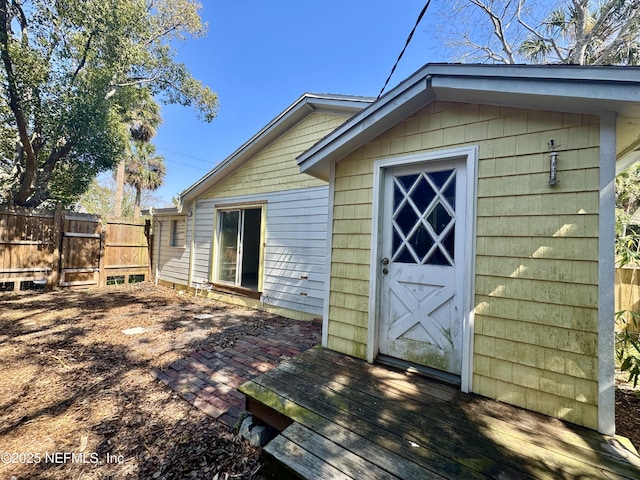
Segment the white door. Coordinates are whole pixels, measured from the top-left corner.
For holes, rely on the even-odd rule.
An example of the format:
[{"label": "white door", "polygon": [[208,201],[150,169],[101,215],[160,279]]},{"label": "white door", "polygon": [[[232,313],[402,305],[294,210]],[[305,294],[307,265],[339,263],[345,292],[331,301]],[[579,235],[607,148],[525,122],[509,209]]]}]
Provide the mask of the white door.
[{"label": "white door", "polygon": [[457,375],[461,375],[462,361],[463,321],[462,308],[464,279],[465,215],[466,202],[465,191],[465,161],[428,163],[385,169],[384,180],[382,230],[382,258],[380,263],[379,350],[381,354]]}]

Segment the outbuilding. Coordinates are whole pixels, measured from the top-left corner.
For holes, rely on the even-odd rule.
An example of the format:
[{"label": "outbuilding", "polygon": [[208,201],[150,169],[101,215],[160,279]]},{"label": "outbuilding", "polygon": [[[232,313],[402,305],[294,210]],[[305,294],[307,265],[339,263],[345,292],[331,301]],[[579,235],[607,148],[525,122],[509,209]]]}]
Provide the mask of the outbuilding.
[{"label": "outbuilding", "polygon": [[301,172],[329,183],[329,254],[326,264],[323,347],[368,360],[416,369],[460,385],[461,389],[612,434],[614,429],[614,180],[616,171],[640,159],[640,68],[612,67],[428,64],[297,157]]}]

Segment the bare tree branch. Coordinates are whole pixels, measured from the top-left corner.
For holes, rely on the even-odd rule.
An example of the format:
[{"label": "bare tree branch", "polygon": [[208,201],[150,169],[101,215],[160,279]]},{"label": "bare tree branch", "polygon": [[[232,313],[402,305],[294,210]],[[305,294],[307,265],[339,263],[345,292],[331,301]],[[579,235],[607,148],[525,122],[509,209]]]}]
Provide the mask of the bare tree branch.
[{"label": "bare tree branch", "polygon": [[627,43],[629,39],[627,37],[634,25],[637,25],[640,20],[640,6],[635,8],[635,12],[631,15],[620,29],[616,37],[592,62],[595,65],[606,64],[612,54],[622,46]]},{"label": "bare tree branch", "polygon": [[512,48],[507,41],[505,35],[501,18],[494,13],[488,5],[479,0],[470,0],[470,2],[482,10],[490,19],[494,27],[494,34],[498,39],[507,58],[510,64],[516,63]]},{"label": "bare tree branch", "polygon": [[522,9],[524,0],[518,0],[518,5],[516,15],[519,24],[532,34],[534,36],[540,40],[550,45],[553,50],[560,61],[563,61],[565,57],[557,43],[554,38],[544,36],[538,31],[525,22],[522,16]]}]

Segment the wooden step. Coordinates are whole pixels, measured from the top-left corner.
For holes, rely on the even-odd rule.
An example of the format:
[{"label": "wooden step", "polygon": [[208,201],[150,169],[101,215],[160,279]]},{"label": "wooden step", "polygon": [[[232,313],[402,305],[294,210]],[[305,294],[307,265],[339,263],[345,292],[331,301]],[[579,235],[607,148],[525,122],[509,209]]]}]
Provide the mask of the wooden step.
[{"label": "wooden step", "polygon": [[[317,433],[299,424],[294,422],[266,446],[263,450],[272,458],[268,460],[271,470],[277,474],[278,478],[288,477],[312,480],[320,478],[330,480],[370,479],[375,480],[398,480],[397,476],[393,475],[354,453]],[[278,464],[286,466],[285,470],[278,470]],[[273,459],[277,463],[269,462]]]}]

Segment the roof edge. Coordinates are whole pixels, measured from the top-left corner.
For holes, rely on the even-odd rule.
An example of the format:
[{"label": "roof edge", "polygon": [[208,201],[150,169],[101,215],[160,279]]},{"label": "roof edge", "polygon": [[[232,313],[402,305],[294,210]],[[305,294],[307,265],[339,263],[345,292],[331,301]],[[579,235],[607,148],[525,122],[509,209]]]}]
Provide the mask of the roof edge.
[{"label": "roof edge", "polygon": [[[610,67],[566,65],[519,65],[427,64],[414,73],[299,156],[297,160],[301,172],[323,178],[327,177],[328,164],[347,155],[436,99],[450,100],[463,91],[468,93],[467,97],[461,96],[459,100],[477,104],[479,98],[488,98],[487,91],[494,95],[493,100],[486,100],[490,104],[514,104],[514,98],[531,100],[544,97],[549,86],[559,86],[545,101],[545,106],[553,105],[552,101],[562,90],[567,103],[575,101],[585,90],[598,105],[619,108],[628,101],[640,107],[640,67]],[[488,87],[498,87],[494,93]]]},{"label": "roof edge", "polygon": [[265,148],[313,112],[326,112],[341,115],[350,116],[360,111],[375,100],[371,97],[366,97],[335,94],[319,94],[306,92],[282,112],[268,123],[248,140],[206,174],[180,194],[180,211],[183,204],[214,185],[238,168],[258,151]]}]

